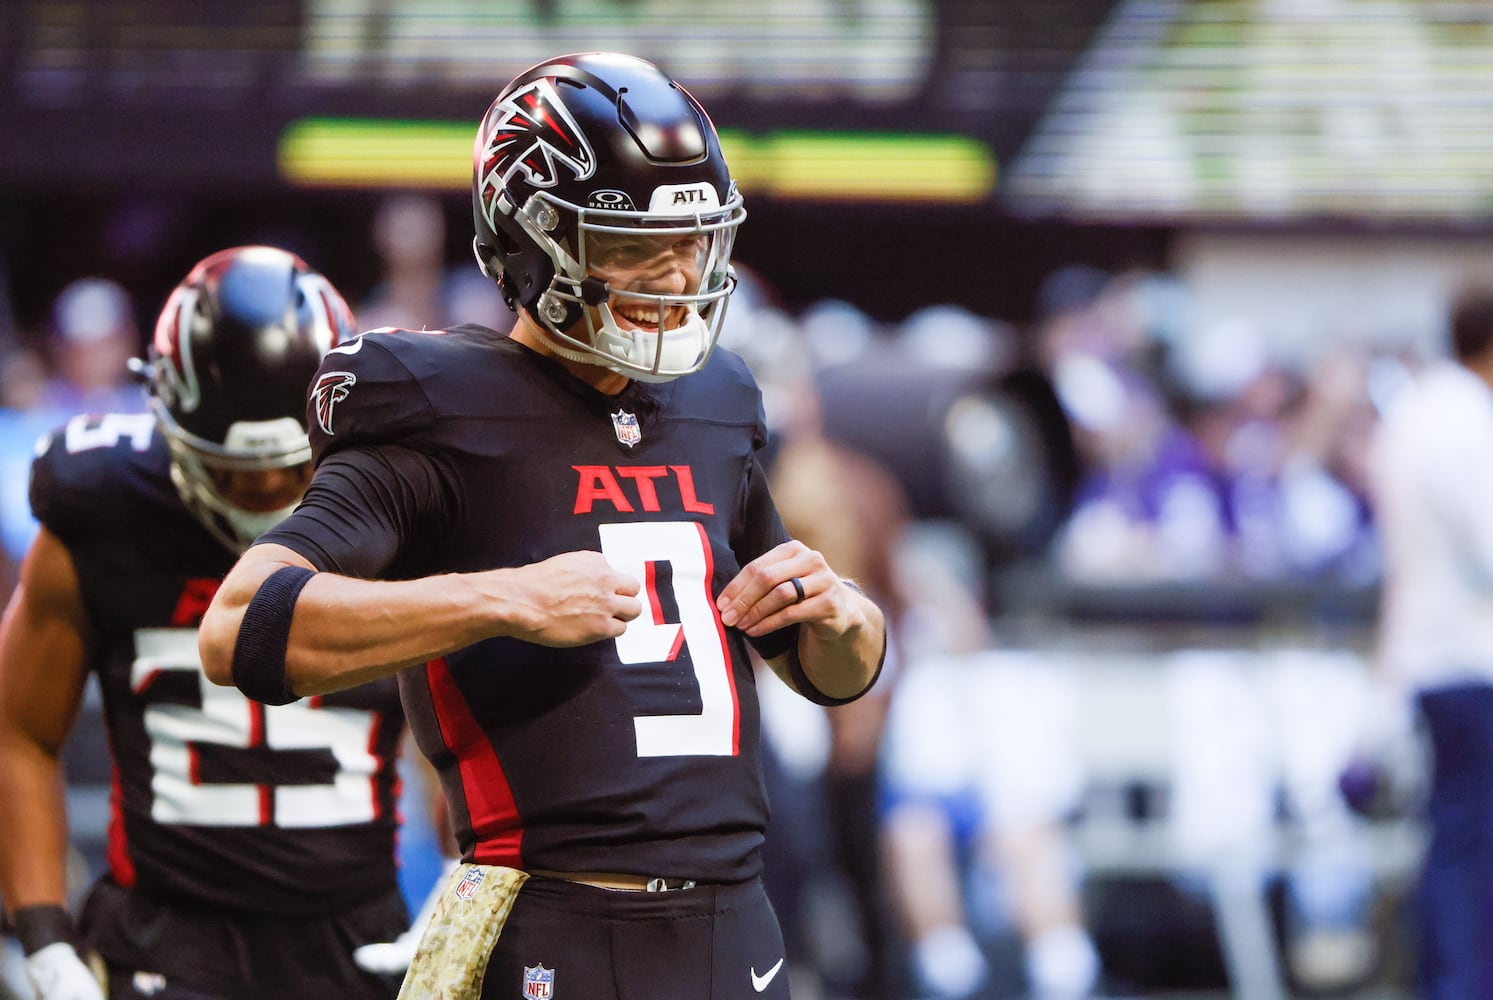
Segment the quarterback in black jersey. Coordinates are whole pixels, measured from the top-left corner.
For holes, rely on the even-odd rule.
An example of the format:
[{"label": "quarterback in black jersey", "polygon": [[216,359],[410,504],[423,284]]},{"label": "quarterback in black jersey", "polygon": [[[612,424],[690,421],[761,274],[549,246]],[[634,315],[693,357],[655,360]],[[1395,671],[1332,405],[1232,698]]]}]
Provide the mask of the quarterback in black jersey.
[{"label": "quarterback in black jersey", "polygon": [[[392,679],[273,709],[206,681],[198,659],[196,626],[238,553],[297,504],[310,477],[310,451],[303,418],[306,386],[325,352],[352,337],[351,314],[331,284],[294,255],[270,247],[239,247],[208,257],[175,289],[161,314],[145,366],[151,413],[75,417],[51,436],[32,465],[31,502],[40,525],[0,632],[0,888],[15,918],[39,1000],[217,998],[388,997],[392,984],[358,970],[350,953],[359,945],[393,939],[408,925],[394,866],[396,749],[404,721]],[[113,765],[108,871],[91,890],[76,935],[63,905],[66,826],[57,755],[72,727],[88,673],[97,674]],[[101,987],[78,953],[97,954],[108,985]]]},{"label": "quarterback in black jersey", "polygon": [[759,389],[741,359],[714,346],[733,279],[729,266],[732,238],[745,213],[708,117],[690,95],[650,63],[619,54],[590,53],[556,58],[522,73],[497,97],[478,131],[473,188],[477,259],[520,313],[510,338],[474,325],[436,332],[376,331],[329,353],[313,383],[308,415],[317,470],[302,507],[243,555],[216,596],[199,635],[208,676],[274,704],[397,673],[414,736],[441,776],[463,856],[406,978],[402,996],[698,1000],[789,996],[781,934],[758,877],[767,812],[759,753],[758,707],[749,643],[802,695],[830,705],[859,697],[874,681],[886,645],[882,612],[816,552],[786,536],[758,459],[766,440]]}]

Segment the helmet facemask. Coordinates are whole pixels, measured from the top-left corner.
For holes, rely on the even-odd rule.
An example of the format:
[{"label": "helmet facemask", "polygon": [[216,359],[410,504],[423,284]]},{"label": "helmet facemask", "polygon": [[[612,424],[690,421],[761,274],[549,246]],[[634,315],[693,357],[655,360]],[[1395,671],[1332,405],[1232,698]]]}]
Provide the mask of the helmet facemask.
[{"label": "helmet facemask", "polygon": [[[237,422],[230,427],[226,441],[221,445],[193,435],[181,427],[160,400],[152,397],[151,407],[164,432],[170,456],[170,475],[184,504],[213,535],[234,552],[243,552],[253,541],[288,516],[299,502],[310,477],[311,448],[304,428],[293,418]],[[284,491],[290,502],[267,509],[245,507],[229,485],[237,474],[259,474],[282,470],[297,486]]]},{"label": "helmet facemask", "polygon": [[[498,281],[509,304],[524,311],[534,332],[556,355],[574,362],[600,366],[634,379],[661,383],[701,369],[713,351],[735,281],[729,265],[734,236],[746,213],[709,116],[691,95],[651,62],[617,52],[586,52],[557,57],[530,68],[508,84],[490,106],[477,132],[473,149],[474,252],[484,273]],[[608,240],[638,240],[660,251],[682,241],[688,248],[688,268],[614,267],[604,260]]]},{"label": "helmet facemask", "polygon": [[147,380],[150,407],[167,445],[171,479],[185,507],[225,546],[238,553],[294,510],[309,484],[311,453],[305,422],[306,388],[326,352],[354,335],[353,320],[344,300],[328,280],[293,254],[269,246],[245,246],[227,249],[202,260],[173,291],[159,317],[147,361],[135,367]]},{"label": "helmet facemask", "polygon": [[[532,310],[556,352],[573,361],[600,365],[639,381],[662,382],[701,370],[715,347],[735,279],[729,263],[736,229],[746,214],[733,185],[726,205],[720,206],[710,185],[681,185],[700,208],[687,214],[588,208],[564,202],[548,192],[537,192],[514,217],[554,263],[554,278]],[[674,279],[663,273],[675,271],[683,278],[682,289],[666,288]],[[661,187],[653,200],[666,200],[678,192]],[[562,238],[555,236],[566,218],[573,220]]]}]

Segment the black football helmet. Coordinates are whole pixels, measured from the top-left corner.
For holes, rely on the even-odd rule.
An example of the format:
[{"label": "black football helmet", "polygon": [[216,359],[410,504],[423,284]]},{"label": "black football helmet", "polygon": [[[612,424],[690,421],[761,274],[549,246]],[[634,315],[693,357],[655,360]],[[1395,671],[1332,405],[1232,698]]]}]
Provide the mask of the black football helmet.
[{"label": "black football helmet", "polygon": [[[482,271],[498,281],[510,305],[527,311],[558,355],[648,381],[665,381],[700,369],[713,349],[735,279],[729,264],[735,231],[745,216],[742,200],[730,176],[714,126],[697,100],[659,69],[645,60],[617,53],[595,52],[562,56],[530,68],[510,82],[489,108],[475,137],[473,174],[474,250]],[[636,294],[610,289],[587,268],[594,240],[642,234],[652,237],[698,237],[699,285],[678,295]],[[657,331],[616,323],[616,301],[625,298],[634,308],[657,313]]]},{"label": "black football helmet", "polygon": [[215,482],[225,473],[288,469],[311,461],[305,418],[308,386],[326,351],[357,336],[350,309],[329,281],[292,253],[265,246],[245,246],[221,251],[200,261],[170,295],[158,319],[146,364],[135,366],[147,379],[150,404],[169,445],[172,478],[186,506],[226,545],[238,552],[288,514],[294,505],[267,512],[245,510],[231,502]]}]

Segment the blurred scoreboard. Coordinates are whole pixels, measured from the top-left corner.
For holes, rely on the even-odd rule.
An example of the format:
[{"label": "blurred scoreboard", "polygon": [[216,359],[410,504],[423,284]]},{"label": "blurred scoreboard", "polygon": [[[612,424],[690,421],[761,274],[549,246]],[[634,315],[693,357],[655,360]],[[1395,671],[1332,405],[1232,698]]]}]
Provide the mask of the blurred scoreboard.
[{"label": "blurred scoreboard", "polygon": [[1493,1],[1466,0],[1123,0],[1078,63],[1018,156],[1007,162],[1001,190],[1009,205],[1024,213],[1121,222],[1132,220],[1389,221],[1483,227],[1493,220]]},{"label": "blurred scoreboard", "polygon": [[0,11],[0,181],[12,189],[75,187],[104,192],[155,184],[176,191],[286,184],[455,186],[464,182],[471,130],[504,80],[545,57],[575,50],[616,49],[654,60],[696,92],[750,169],[747,185],[788,196],[992,201],[1001,160],[1014,154],[1110,11],[1115,0],[728,0],[316,0],[204,3],[199,0],[6,0]]}]

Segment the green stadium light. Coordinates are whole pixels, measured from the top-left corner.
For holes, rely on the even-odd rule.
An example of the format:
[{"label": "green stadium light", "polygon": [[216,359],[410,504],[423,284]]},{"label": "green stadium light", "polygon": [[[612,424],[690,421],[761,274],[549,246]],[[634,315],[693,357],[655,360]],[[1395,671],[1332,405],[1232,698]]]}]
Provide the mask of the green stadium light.
[{"label": "green stadium light", "polygon": [[[985,144],[966,136],[824,131],[790,131],[756,134],[727,130],[721,133],[722,146],[744,191],[790,199],[903,201],[973,203],[987,199],[994,189],[997,170],[994,155]],[[277,157],[281,177],[293,185],[311,187],[406,187],[463,190],[470,186],[473,127],[470,123],[327,118],[305,118],[290,124],[279,137]]]}]

